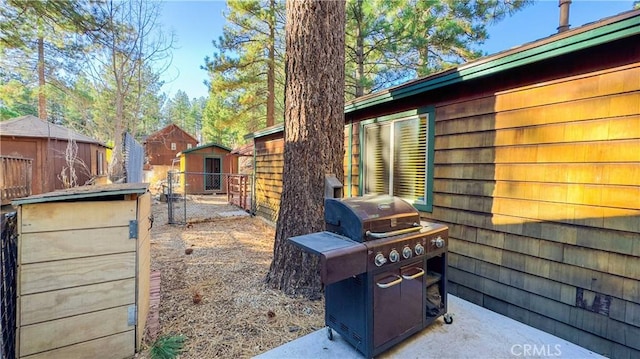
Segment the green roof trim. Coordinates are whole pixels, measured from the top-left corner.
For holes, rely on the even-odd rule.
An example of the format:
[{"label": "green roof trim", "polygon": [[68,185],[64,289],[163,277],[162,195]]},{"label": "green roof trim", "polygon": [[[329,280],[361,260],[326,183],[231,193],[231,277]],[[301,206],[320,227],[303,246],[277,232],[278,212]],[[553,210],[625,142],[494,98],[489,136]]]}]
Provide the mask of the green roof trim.
[{"label": "green roof trim", "polygon": [[93,198],[99,199],[99,197],[104,197],[117,195],[140,194],[147,192],[149,184],[145,183],[126,183],[122,184],[96,185],[75,187],[67,189],[50,192],[18,199],[12,201],[12,205],[16,206],[18,205],[40,203],[55,202]]},{"label": "green roof trim", "polygon": [[574,34],[566,32],[524,45],[520,47],[477,60],[427,77],[409,82],[391,89],[382,91],[360,99],[356,99],[345,105],[345,113],[357,111],[368,107],[403,98],[457,83],[486,76],[573,52],[606,43],[626,37],[640,34],[640,11],[635,10],[613,17],[594,24],[590,24],[573,30]]},{"label": "green roof trim", "polygon": [[210,143],[206,144],[195,147],[181,151],[182,154],[193,152],[202,149],[212,147],[216,147],[229,151],[230,153],[232,149],[222,145],[215,143]]},{"label": "green roof trim", "polygon": [[273,134],[281,132],[284,130],[284,124],[282,123],[277,125],[276,125],[260,130],[248,134],[244,136],[244,139],[253,139],[267,136]]}]

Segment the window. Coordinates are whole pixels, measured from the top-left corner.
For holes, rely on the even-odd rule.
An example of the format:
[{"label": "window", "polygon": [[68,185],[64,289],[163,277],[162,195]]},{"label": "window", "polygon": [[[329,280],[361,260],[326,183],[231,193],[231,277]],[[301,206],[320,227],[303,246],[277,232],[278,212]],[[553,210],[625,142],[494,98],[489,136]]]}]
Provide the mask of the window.
[{"label": "window", "polygon": [[192,148],[192,144],[191,143],[187,143],[187,149],[191,149]]},{"label": "window", "polygon": [[97,175],[104,175],[104,162],[103,153],[99,151],[95,151],[97,152]]},{"label": "window", "polygon": [[413,110],[413,115],[409,115],[405,112],[391,117],[376,119],[364,122],[362,134],[363,152],[363,177],[362,189],[363,194],[388,194],[402,198],[414,204],[419,210],[431,211],[431,182],[433,157],[429,126],[433,126],[431,117],[429,113],[416,114]]},{"label": "window", "polygon": [[171,143],[171,150],[176,150],[176,143]]}]

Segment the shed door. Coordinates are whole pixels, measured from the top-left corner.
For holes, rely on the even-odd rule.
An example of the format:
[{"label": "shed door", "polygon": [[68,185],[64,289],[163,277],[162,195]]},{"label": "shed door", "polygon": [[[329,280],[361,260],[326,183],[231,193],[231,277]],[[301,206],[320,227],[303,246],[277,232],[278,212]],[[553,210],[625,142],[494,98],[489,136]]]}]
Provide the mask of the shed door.
[{"label": "shed door", "polygon": [[222,182],[221,180],[222,164],[221,158],[205,158],[205,190],[207,191],[220,190]]}]

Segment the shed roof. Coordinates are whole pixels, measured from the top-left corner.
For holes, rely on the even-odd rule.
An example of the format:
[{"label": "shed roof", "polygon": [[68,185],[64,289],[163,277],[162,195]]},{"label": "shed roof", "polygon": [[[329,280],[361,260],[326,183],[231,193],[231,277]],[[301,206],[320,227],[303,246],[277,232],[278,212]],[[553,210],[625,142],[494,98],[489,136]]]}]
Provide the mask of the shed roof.
[{"label": "shed roof", "polygon": [[37,203],[54,202],[92,198],[97,199],[100,197],[104,197],[116,195],[137,194],[142,194],[146,192],[149,185],[146,183],[124,183],[122,184],[94,185],[75,187],[31,196],[14,200],[11,204],[17,205]]},{"label": "shed roof", "polygon": [[182,154],[188,153],[207,148],[214,147],[215,147],[231,152],[231,149],[225,146],[215,143],[210,143],[206,144],[181,151]]},{"label": "shed roof", "polygon": [[254,146],[253,142],[250,142],[246,144],[235,148],[231,151],[231,154],[237,154],[241,156],[253,156]]},{"label": "shed roof", "polygon": [[105,144],[93,138],[86,136],[68,128],[42,120],[32,115],[28,115],[0,122],[0,135],[7,136],[24,137],[48,138],[65,140],[72,139],[77,142],[92,143],[107,147]]},{"label": "shed roof", "polygon": [[[489,76],[507,70],[528,65],[536,62],[607,43],[623,38],[640,34],[640,10],[631,10],[560,33],[519,46],[421,78],[406,83],[357,98],[345,104],[345,114],[357,111],[384,103],[393,101],[465,81]],[[245,135],[246,139],[263,137],[280,132],[284,129],[284,125],[280,124]]]},{"label": "shed roof", "polygon": [[177,125],[172,123],[157,131],[145,137],[143,142],[145,143],[154,140],[163,140],[165,136],[175,131],[179,131],[183,133],[187,136],[191,138],[197,144],[199,141],[193,136],[187,132]]}]

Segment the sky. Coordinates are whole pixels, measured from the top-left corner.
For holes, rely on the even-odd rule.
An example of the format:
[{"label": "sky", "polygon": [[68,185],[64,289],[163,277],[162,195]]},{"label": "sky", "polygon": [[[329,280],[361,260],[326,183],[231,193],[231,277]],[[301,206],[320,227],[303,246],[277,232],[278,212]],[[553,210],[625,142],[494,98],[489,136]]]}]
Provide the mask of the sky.
[{"label": "sky", "polygon": [[[223,12],[226,7],[226,1],[214,0],[191,1],[187,0],[164,1],[160,20],[164,31],[173,32],[175,36],[175,46],[172,63],[163,76],[165,83],[162,90],[172,97],[178,89],[185,91],[190,98],[203,97],[208,96],[208,90],[204,82],[207,78],[207,72],[201,69],[205,56],[212,56],[214,49],[211,41],[220,37],[225,23]],[[539,0],[519,12],[489,27],[489,39],[479,48],[487,54],[492,54],[549,36],[557,32],[559,13],[558,0]],[[570,7],[569,24],[574,28],[632,9],[634,1],[610,0],[573,0]]]}]

